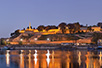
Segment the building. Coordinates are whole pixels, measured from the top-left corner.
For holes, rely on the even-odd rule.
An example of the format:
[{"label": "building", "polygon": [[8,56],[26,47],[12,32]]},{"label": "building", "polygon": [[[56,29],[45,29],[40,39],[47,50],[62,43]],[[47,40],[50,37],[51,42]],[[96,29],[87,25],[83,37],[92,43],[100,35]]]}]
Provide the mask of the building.
[{"label": "building", "polygon": [[80,28],[80,32],[88,32],[88,28],[85,26],[81,27]]},{"label": "building", "polygon": [[90,28],[93,30],[91,31],[96,32],[101,30],[101,27],[94,26]]},{"label": "building", "polygon": [[[34,32],[34,29],[31,28],[31,23],[29,23],[29,27],[26,29],[21,30],[18,32],[23,33]],[[37,31],[37,30],[36,29],[36,31]]]},{"label": "building", "polygon": [[100,22],[96,25],[99,27],[102,27],[102,22]]},{"label": "building", "polygon": [[31,24],[29,24],[29,28],[18,31],[21,33],[38,33],[38,32],[42,34],[43,35],[54,34],[61,33],[61,30],[59,29],[51,29],[47,31],[44,29],[43,31],[39,32],[38,29],[33,29],[31,28]]}]

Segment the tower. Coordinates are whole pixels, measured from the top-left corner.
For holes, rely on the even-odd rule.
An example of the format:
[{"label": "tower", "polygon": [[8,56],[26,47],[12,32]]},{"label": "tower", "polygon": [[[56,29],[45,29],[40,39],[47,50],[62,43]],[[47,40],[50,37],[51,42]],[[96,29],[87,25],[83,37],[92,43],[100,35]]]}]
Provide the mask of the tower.
[{"label": "tower", "polygon": [[29,23],[29,29],[31,29],[31,23]]}]

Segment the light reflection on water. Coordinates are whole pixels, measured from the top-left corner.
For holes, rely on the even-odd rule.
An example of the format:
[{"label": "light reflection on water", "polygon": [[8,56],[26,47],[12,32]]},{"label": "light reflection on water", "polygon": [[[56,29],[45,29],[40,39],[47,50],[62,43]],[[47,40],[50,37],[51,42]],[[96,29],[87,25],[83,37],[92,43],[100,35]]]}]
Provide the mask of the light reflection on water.
[{"label": "light reflection on water", "polygon": [[47,58],[46,59],[48,67],[50,62],[50,57],[49,59],[50,55],[50,53],[48,49],[47,51],[47,55],[46,53]]},{"label": "light reflection on water", "polygon": [[10,64],[10,53],[9,55],[10,51],[8,49],[7,52],[5,56],[6,56],[6,62],[8,68]]},{"label": "light reflection on water", "polygon": [[36,66],[37,62],[37,50],[35,50],[34,58],[35,64]]},{"label": "light reflection on water", "polygon": [[0,68],[101,68],[102,66],[102,52],[100,51],[87,51],[81,50],[69,51],[53,50],[15,50],[13,51],[7,50],[5,51],[0,51]]}]

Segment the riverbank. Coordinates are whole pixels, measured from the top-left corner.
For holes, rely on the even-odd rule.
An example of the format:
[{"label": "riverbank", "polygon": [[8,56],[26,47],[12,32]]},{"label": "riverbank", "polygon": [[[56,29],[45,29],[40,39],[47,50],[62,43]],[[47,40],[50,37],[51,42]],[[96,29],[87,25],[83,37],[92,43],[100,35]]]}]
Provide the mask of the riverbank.
[{"label": "riverbank", "polygon": [[[41,50],[59,50],[57,49],[62,50],[88,50],[88,48],[95,49],[97,48],[97,45],[78,45],[80,46],[74,45],[66,45],[66,46],[59,44],[35,44],[33,45],[12,45],[6,46],[9,48],[7,49],[18,50],[36,50],[34,49]],[[3,47],[0,47],[0,49],[3,49]]]},{"label": "riverbank", "polygon": [[[52,41],[48,40],[50,41],[44,40],[38,40],[34,41],[34,40],[30,42],[21,41],[23,42],[21,44],[25,45],[29,45],[27,44],[31,45],[35,44],[33,45],[38,44],[55,44],[68,43],[90,43],[88,44],[92,43],[91,40],[91,38],[87,38],[85,39],[73,40],[60,41]],[[21,43],[18,42],[8,42],[12,45],[17,45]]]}]

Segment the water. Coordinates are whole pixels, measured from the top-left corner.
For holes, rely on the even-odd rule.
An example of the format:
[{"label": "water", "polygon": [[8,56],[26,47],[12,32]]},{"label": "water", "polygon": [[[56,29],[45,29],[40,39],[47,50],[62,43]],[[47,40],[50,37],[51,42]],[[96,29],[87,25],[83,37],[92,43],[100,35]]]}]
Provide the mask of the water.
[{"label": "water", "polygon": [[53,50],[15,50],[9,51],[11,50],[7,50],[5,51],[0,51],[0,68],[102,68],[102,52],[100,51],[89,51],[79,50],[69,51]]}]

